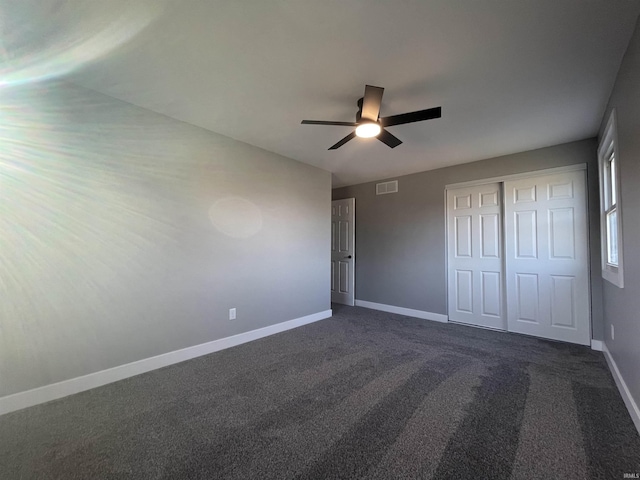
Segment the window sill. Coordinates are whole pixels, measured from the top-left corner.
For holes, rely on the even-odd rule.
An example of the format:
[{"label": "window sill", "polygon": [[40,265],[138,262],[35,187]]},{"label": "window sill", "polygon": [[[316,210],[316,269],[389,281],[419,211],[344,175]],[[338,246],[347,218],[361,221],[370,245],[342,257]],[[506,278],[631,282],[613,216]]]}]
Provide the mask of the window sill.
[{"label": "window sill", "polygon": [[614,285],[619,288],[624,288],[624,282],[623,277],[619,269],[604,269],[602,271],[602,278],[606,280]]}]

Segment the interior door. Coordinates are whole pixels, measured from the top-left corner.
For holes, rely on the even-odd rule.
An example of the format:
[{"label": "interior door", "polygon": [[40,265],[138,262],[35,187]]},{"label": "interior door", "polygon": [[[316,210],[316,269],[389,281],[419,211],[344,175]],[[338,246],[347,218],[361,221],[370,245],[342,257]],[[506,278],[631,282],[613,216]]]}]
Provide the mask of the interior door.
[{"label": "interior door", "polygon": [[506,291],[508,302],[508,330],[515,332],[586,345],[590,344],[590,303],[585,178],[583,170],[505,182]]},{"label": "interior door", "polygon": [[448,320],[497,329],[506,329],[503,302],[501,191],[499,182],[477,186],[447,190],[448,271]]},{"label": "interior door", "polygon": [[355,257],[355,198],[332,201],[331,240],[331,302],[353,306],[355,300],[354,289],[355,271],[354,273]]}]

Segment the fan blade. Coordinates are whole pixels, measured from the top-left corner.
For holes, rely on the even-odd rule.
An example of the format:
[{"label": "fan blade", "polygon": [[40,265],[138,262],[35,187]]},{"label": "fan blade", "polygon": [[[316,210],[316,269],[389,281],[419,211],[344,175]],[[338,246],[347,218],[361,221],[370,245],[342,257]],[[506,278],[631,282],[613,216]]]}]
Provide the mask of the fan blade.
[{"label": "fan blade", "polygon": [[437,118],[441,118],[441,107],[432,108],[403,114],[402,114],[381,118],[379,122],[383,127],[405,124]]},{"label": "fan blade", "polygon": [[394,148],[403,143],[402,142],[402,141],[387,131],[383,129],[382,129],[381,133],[377,136],[377,139],[381,141],[391,148]]},{"label": "fan blade", "polygon": [[356,136],[355,132],[352,132],[341,140],[329,148],[328,150],[331,150],[336,149],[340,147],[346,143],[351,140]]},{"label": "fan blade", "polygon": [[326,121],[308,120],[304,120],[300,123],[302,124],[317,125],[324,125],[345,126],[349,126],[353,127],[357,125],[355,122],[346,122]]},{"label": "fan blade", "polygon": [[361,118],[369,121],[376,122],[378,121],[382,97],[385,88],[367,85],[366,84],[363,100],[362,111]]}]

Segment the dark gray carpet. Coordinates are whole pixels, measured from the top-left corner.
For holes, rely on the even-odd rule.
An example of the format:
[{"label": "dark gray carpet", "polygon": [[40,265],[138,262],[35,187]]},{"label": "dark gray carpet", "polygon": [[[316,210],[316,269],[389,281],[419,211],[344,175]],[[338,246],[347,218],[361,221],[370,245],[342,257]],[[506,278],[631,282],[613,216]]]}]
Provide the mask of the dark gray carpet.
[{"label": "dark gray carpet", "polygon": [[601,354],[587,348],[461,326],[436,323],[359,308],[334,306],[334,318],[56,401],[0,417],[0,479],[329,479],[333,478],[532,479],[613,479],[640,472],[640,440]]}]

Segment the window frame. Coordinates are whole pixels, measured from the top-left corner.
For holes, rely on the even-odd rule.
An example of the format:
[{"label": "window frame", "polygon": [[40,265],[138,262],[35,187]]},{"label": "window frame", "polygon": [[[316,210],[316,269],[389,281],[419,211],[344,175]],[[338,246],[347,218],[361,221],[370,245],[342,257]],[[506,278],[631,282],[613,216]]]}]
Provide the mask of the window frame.
[{"label": "window frame", "polygon": [[[623,261],[622,210],[621,200],[620,165],[617,132],[616,110],[612,109],[600,140],[598,151],[598,162],[600,193],[601,258],[602,277],[619,288],[624,288]],[[611,234],[609,219],[615,215],[616,222],[615,236]],[[617,259],[617,265],[611,260],[612,246],[616,247]],[[611,243],[612,237],[615,241],[615,246]]]}]

